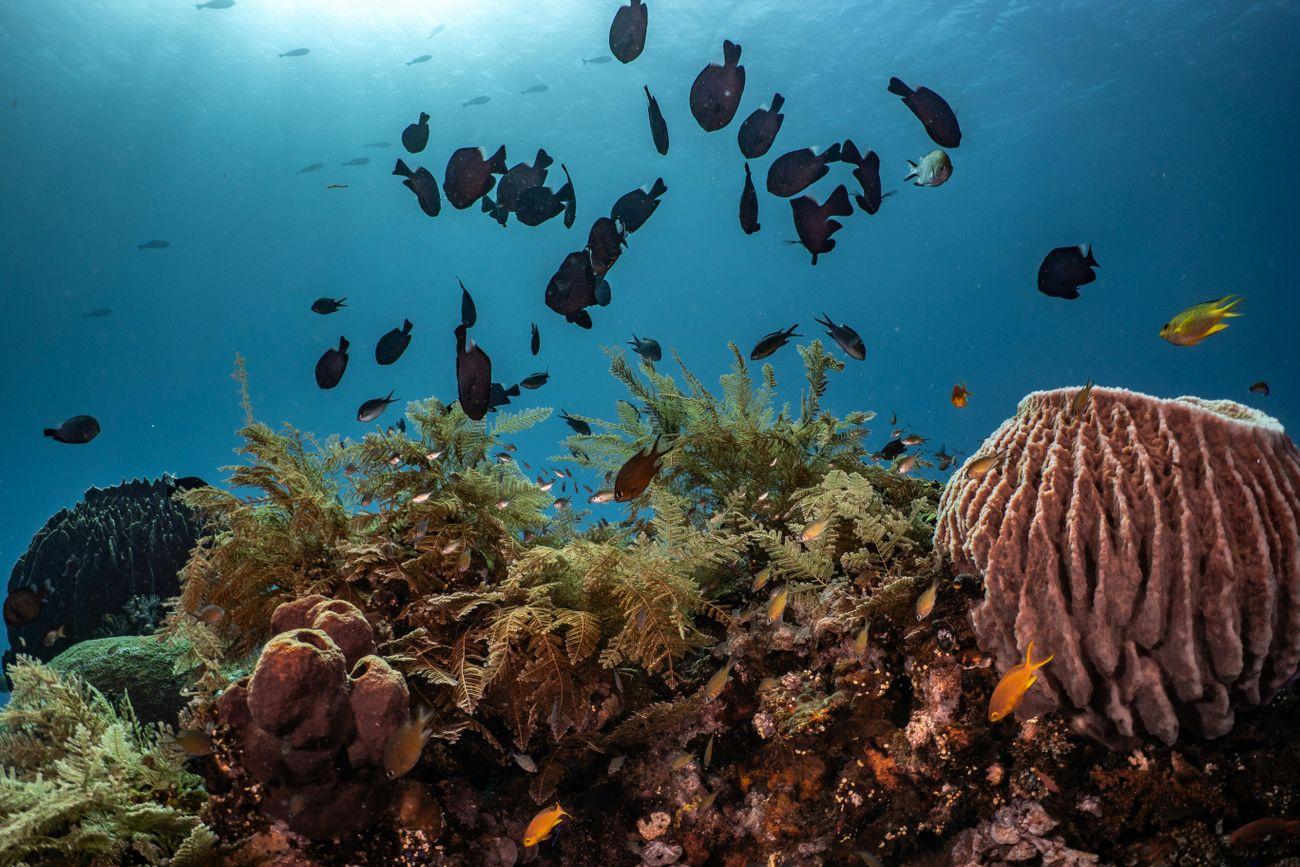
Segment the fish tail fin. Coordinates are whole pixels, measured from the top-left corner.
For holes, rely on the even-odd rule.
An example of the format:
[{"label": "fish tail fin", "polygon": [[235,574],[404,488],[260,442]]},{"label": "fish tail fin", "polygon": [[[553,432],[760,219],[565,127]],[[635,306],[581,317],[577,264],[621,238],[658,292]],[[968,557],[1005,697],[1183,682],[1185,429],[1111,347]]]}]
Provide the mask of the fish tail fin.
[{"label": "fish tail fin", "polygon": [[1095,258],[1090,243],[1086,243],[1081,245],[1080,246],[1080,251],[1084,258],[1085,263],[1092,267],[1099,267],[1099,265]]},{"label": "fish tail fin", "polygon": [[779,112],[783,105],[785,100],[786,99],[779,92],[774,94],[769,111],[774,112]]},{"label": "fish tail fin", "polygon": [[346,337],[340,336],[339,344],[338,349],[339,352],[346,352],[350,344]]},{"label": "fish tail fin", "polygon": [[909,166],[909,171],[905,177],[904,181],[910,180],[918,176],[918,164],[909,159],[907,162]]},{"label": "fish tail fin", "polygon": [[891,77],[888,84],[888,91],[896,95],[904,98],[910,95],[914,91],[897,77]]},{"label": "fish tail fin", "polygon": [[553,159],[544,149],[539,148],[535,158],[534,168],[542,169],[547,168],[553,164]]},{"label": "fish tail fin", "polygon": [[403,333],[408,335],[411,333],[413,326],[409,319],[404,319],[402,330]]},{"label": "fish tail fin", "polygon": [[430,118],[430,115],[422,111],[419,116],[419,124],[423,125],[427,124]]},{"label": "fish tail fin", "polygon": [[863,195],[857,194],[854,198],[859,207],[864,211],[869,211],[867,199]]},{"label": "fish tail fin", "polygon": [[484,194],[481,200],[481,209],[483,213],[492,213],[495,208],[495,204],[487,194]]},{"label": "fish tail fin", "polygon": [[751,171],[749,163],[746,161],[744,165],[746,177],[752,179]]},{"label": "fish tail fin", "polygon": [[741,46],[728,40],[724,40],[723,47],[724,65],[730,67],[735,67],[739,62],[741,55]]},{"label": "fish tail fin", "polygon": [[503,174],[506,170],[506,150],[505,145],[501,145],[493,155],[488,160],[492,172],[498,174]]},{"label": "fish tail fin", "polygon": [[882,200],[886,198],[890,197],[894,195],[899,191],[896,190],[892,190],[882,194],[881,198]]},{"label": "fish tail fin", "polygon": [[798,326],[798,323],[794,323],[785,333],[787,337],[797,337],[802,336],[795,333]]},{"label": "fish tail fin", "polygon": [[389,393],[385,399],[386,402],[392,402],[396,400],[395,396],[394,398],[395,389],[389,391]]},{"label": "fish tail fin", "polygon": [[667,187],[662,178],[661,177],[656,179],[650,190],[651,197],[658,198],[667,192]]},{"label": "fish tail fin", "polygon": [[336,300],[336,305],[340,307],[347,306],[345,303],[347,300],[347,295]]},{"label": "fish tail fin", "polygon": [[826,202],[825,208],[829,214],[840,216],[849,216],[853,213],[853,209],[849,199],[846,187],[841,183],[833,192]]},{"label": "fish tail fin", "polygon": [[648,85],[643,85],[643,89],[647,97],[647,99],[653,101],[654,98],[649,90]]},{"label": "fish tail fin", "polygon": [[1231,312],[1242,299],[1239,295],[1228,295],[1220,299],[1216,304],[1215,311],[1226,317],[1238,317],[1243,314],[1236,312]]},{"label": "fish tail fin", "polygon": [[516,384],[509,388],[510,389],[505,389],[505,394],[510,397],[515,397],[519,396],[521,392],[519,384]]},{"label": "fish tail fin", "polygon": [[412,177],[413,173],[404,161],[399,157],[392,172],[393,175],[403,176],[409,179]]},{"label": "fish tail fin", "polygon": [[59,431],[55,428],[43,428],[43,436],[52,438],[56,436]]},{"label": "fish tail fin", "polygon": [[822,325],[827,328],[833,328],[833,325],[827,314],[823,313],[820,317],[814,317],[814,319],[817,323]]},{"label": "fish tail fin", "polygon": [[857,164],[861,163],[863,159],[861,154],[854,142],[850,138],[842,144],[840,157],[841,161],[848,163]]},{"label": "fish tail fin", "polygon": [[842,147],[840,143],[833,143],[822,153],[821,158],[824,162],[831,162],[842,161]]},{"label": "fish tail fin", "polygon": [[879,156],[874,151],[869,149],[863,160],[864,165],[874,168],[878,168],[880,161]]}]

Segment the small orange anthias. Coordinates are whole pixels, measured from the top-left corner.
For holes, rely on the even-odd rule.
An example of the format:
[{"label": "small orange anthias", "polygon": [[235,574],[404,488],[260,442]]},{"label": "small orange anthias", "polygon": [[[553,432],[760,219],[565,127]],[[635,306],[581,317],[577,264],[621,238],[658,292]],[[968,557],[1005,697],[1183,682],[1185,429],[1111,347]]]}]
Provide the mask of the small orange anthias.
[{"label": "small orange anthias", "polygon": [[972,394],[967,389],[964,383],[954,385],[951,395],[951,403],[958,408],[963,408],[966,406],[968,397]]},{"label": "small orange anthias", "polygon": [[523,842],[525,847],[532,847],[547,839],[558,824],[566,817],[572,818],[558,802],[553,807],[544,809],[535,815],[526,828],[523,835]]},{"label": "small orange anthias", "polygon": [[614,485],[614,500],[621,503],[633,500],[644,492],[659,470],[661,458],[671,450],[671,446],[659,452],[660,436],[656,438],[649,451],[639,451],[629,459],[618,471]]},{"label": "small orange anthias", "polygon": [[1005,673],[995,688],[990,700],[988,717],[991,722],[997,722],[1011,714],[1017,708],[1026,692],[1037,680],[1036,670],[1054,659],[1054,654],[1036,662],[1032,660],[1033,641],[1027,647],[1025,661],[1014,666]]}]

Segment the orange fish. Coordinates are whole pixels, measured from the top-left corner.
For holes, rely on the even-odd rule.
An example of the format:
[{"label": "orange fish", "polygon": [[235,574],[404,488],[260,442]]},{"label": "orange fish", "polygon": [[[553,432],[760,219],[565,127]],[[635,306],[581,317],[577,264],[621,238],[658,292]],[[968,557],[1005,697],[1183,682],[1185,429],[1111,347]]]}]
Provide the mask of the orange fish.
[{"label": "orange fish", "polygon": [[1014,666],[1005,673],[995,688],[990,700],[988,717],[991,722],[997,722],[1011,714],[1021,702],[1025,693],[1037,680],[1036,670],[1054,659],[1054,654],[1036,662],[1032,660],[1033,642],[1028,645],[1025,661]]},{"label": "orange fish", "polygon": [[621,467],[616,476],[614,486],[614,501],[619,502],[627,502],[641,496],[659,471],[662,458],[671,450],[671,446],[659,452],[660,437],[657,438],[648,451],[639,451],[634,455]]},{"label": "orange fish", "polygon": [[964,408],[967,404],[968,397],[972,395],[967,389],[964,383],[954,385],[951,395],[951,402],[955,408]]},{"label": "orange fish", "polygon": [[523,843],[525,847],[532,847],[548,838],[556,826],[566,817],[572,818],[571,814],[566,813],[558,801],[554,807],[544,809],[534,816],[525,830],[523,837]]}]

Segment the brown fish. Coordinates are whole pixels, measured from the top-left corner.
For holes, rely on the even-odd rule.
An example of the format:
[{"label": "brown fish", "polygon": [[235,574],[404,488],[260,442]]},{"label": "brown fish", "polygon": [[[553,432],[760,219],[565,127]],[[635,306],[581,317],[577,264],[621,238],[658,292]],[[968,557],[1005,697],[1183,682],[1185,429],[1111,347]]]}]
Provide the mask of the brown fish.
[{"label": "brown fish", "polygon": [[589,253],[585,250],[570,253],[547,284],[544,298],[546,306],[563,316],[569,322],[588,329],[592,327],[591,317],[584,309],[598,304],[597,287],[600,281],[595,274]]},{"label": "brown fish", "polygon": [[689,99],[691,111],[701,128],[708,132],[722,129],[730,123],[738,108],[745,87],[745,68],[739,64],[742,47],[727,40],[723,43],[724,65],[708,64],[697,76],[692,85]]},{"label": "brown fish", "polygon": [[892,192],[882,194],[879,170],[880,162],[878,155],[871,149],[863,156],[852,140],[846,140],[842,146],[841,160],[854,166],[852,174],[858,180],[863,192],[855,197],[858,206],[868,214],[876,214],[884,198],[894,194]]},{"label": "brown fish", "polygon": [[402,723],[389,739],[385,747],[383,758],[384,769],[389,779],[395,779],[403,776],[416,766],[430,735],[428,724],[431,719],[431,714],[426,708],[420,707],[414,716]]},{"label": "brown fish", "polygon": [[449,159],[443,183],[443,190],[448,201],[457,209],[467,209],[493,189],[495,182],[494,174],[503,174],[507,171],[505,146],[501,145],[490,157],[481,147],[462,147],[453,152]]},{"label": "brown fish", "polygon": [[812,264],[816,266],[819,256],[835,250],[836,242],[832,237],[843,225],[830,216],[848,216],[854,213],[845,186],[839,184],[825,203],[819,204],[811,196],[805,195],[791,201],[794,224],[800,242],[812,255]]},{"label": "brown fish", "polygon": [[514,212],[518,206],[520,196],[527,190],[544,186],[546,181],[549,166],[553,164],[553,158],[543,149],[539,149],[531,166],[525,163],[520,163],[510,168],[499,181],[496,188],[497,204],[507,212]]},{"label": "brown fish", "polygon": [[41,613],[46,594],[42,591],[34,591],[29,588],[18,588],[8,594],[3,605],[3,619],[8,626],[15,629],[23,627],[37,618]]},{"label": "brown fish", "polygon": [[829,170],[829,163],[840,161],[842,150],[838,143],[830,146],[819,154],[814,148],[805,148],[784,154],[773,161],[768,170],[766,184],[768,192],[781,197],[788,197],[798,194],[826,175]]},{"label": "brown fish", "polygon": [[193,729],[181,729],[176,734],[169,737],[170,742],[191,756],[204,756],[211,755],[214,750],[210,736],[206,731]]},{"label": "brown fish", "polygon": [[627,502],[643,494],[660,469],[660,460],[671,450],[672,446],[659,450],[660,437],[658,435],[648,451],[639,451],[627,460],[617,473],[614,484],[615,502]]},{"label": "brown fish", "polygon": [[1270,393],[1270,388],[1267,382],[1263,381],[1259,381],[1252,384],[1249,388],[1250,393],[1268,397]]},{"label": "brown fish", "polygon": [[642,0],[629,0],[628,5],[619,7],[610,28],[608,41],[611,53],[622,63],[626,64],[635,60],[643,52],[648,26],[648,9]]},{"label": "brown fish", "polygon": [[632,190],[620,197],[611,208],[610,217],[622,225],[623,231],[628,235],[640,229],[660,205],[659,198],[667,192],[667,187],[662,178],[657,178],[650,187]]},{"label": "brown fish", "polygon": [[1227,843],[1231,846],[1239,846],[1248,845],[1259,842],[1271,836],[1282,834],[1300,835],[1300,819],[1293,820],[1271,817],[1255,820],[1240,827],[1229,834]]},{"label": "brown fish", "polygon": [[47,648],[51,647],[60,640],[66,637],[65,624],[47,632],[43,639],[43,646]]},{"label": "brown fish", "polygon": [[588,236],[587,247],[594,275],[601,278],[610,270],[620,257],[623,249],[626,245],[626,234],[620,223],[611,218],[602,216],[593,223]]},{"label": "brown fish", "polygon": [[439,215],[441,208],[441,197],[439,193],[437,181],[427,169],[419,166],[413,171],[400,157],[396,162],[392,174],[406,178],[402,183],[414,193],[423,212],[430,217],[435,217]]},{"label": "brown fish", "polygon": [[1092,380],[1089,380],[1084,387],[1080,388],[1071,399],[1070,408],[1070,416],[1077,416],[1081,414],[1087,406],[1090,399],[1093,386]]},{"label": "brown fish", "polygon": [[467,327],[462,324],[456,327],[456,369],[459,401],[462,409],[469,418],[476,421],[483,419],[488,413],[491,384],[491,360],[487,353],[467,338]]},{"label": "brown fish", "polygon": [[939,95],[925,86],[914,90],[896,77],[891,77],[888,86],[889,92],[901,97],[904,103],[922,123],[927,133],[936,144],[946,148],[954,148],[960,145],[962,135],[956,116],[949,104]]}]

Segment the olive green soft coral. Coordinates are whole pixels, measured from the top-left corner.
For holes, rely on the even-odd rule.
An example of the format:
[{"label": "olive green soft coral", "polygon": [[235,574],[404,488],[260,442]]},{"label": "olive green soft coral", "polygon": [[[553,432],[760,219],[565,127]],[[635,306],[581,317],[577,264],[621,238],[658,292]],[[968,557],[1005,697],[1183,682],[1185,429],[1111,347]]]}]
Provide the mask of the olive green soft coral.
[{"label": "olive green soft coral", "polygon": [[[9,671],[14,687],[9,705],[0,711],[0,865],[35,864],[174,863],[210,863],[212,838],[196,816],[203,797],[198,778],[184,771],[179,756],[165,745],[161,728],[139,724],[126,702],[119,714],[101,694],[71,675],[64,675],[30,658],[22,657]],[[181,862],[172,861],[179,852],[184,856]]]}]

